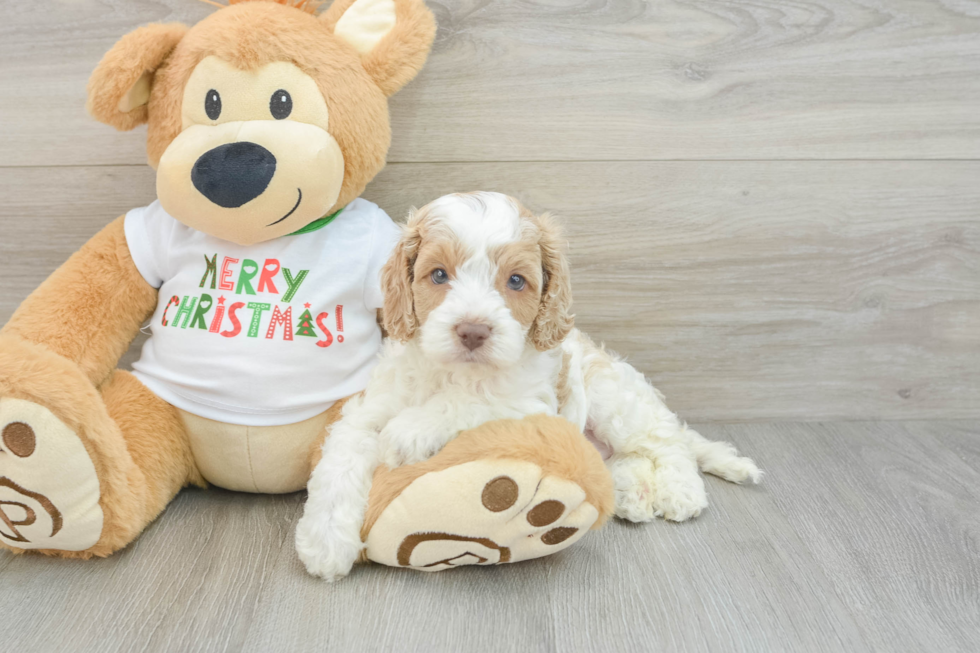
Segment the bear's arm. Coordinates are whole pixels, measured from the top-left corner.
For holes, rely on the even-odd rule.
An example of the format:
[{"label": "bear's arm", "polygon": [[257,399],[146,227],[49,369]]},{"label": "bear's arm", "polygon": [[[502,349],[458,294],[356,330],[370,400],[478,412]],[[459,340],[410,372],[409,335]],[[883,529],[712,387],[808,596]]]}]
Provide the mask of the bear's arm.
[{"label": "bear's arm", "polygon": [[146,282],[132,260],[125,236],[123,216],[113,221],[90,240],[26,298],[1,331],[7,335],[15,335],[41,345],[76,363],[95,385],[101,384],[115,368],[119,360],[139,331],[142,324],[155,310],[158,292]]}]

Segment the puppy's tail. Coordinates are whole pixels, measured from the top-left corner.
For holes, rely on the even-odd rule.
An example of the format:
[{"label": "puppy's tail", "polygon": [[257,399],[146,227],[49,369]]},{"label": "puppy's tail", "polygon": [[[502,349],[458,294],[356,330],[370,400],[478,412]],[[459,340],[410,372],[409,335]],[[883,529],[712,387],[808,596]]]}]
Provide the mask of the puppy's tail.
[{"label": "puppy's tail", "polygon": [[749,480],[754,484],[759,483],[763,473],[749,457],[740,457],[736,449],[731,443],[725,442],[708,440],[692,429],[687,428],[686,432],[690,440],[691,448],[695,455],[700,469],[705,472],[722,478],[730,482],[741,484]]}]

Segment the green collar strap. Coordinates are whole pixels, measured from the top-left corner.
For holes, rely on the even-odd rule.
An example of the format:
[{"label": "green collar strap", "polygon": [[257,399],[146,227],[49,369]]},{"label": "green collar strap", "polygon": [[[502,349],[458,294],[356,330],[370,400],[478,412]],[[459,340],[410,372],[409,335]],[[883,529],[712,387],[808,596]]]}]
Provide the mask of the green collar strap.
[{"label": "green collar strap", "polygon": [[323,228],[329,224],[342,213],[345,207],[343,207],[332,214],[320,218],[310,223],[304,227],[288,235],[292,236],[304,234],[316,231]]}]

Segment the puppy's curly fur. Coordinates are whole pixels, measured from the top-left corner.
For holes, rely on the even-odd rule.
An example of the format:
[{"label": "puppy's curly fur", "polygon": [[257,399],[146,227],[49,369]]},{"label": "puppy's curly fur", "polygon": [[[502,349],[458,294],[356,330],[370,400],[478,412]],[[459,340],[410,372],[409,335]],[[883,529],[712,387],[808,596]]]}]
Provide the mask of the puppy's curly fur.
[{"label": "puppy's curly fur", "polygon": [[[569,269],[557,223],[550,215],[534,216],[513,199],[493,192],[444,196],[410,215],[401,241],[381,275],[385,294],[385,325],[391,339],[364,395],[349,402],[324,446],[324,456],[309,482],[309,500],[297,532],[297,549],[311,573],[333,579],[348,573],[362,547],[360,533],[373,471],[381,461],[391,467],[419,462],[435,454],[460,432],[495,419],[518,418],[539,413],[562,416],[580,429],[603,452],[615,486],[615,514],[631,521],[648,521],[657,516],[681,522],[697,515],[708,505],[701,470],[737,483],[759,480],[761,473],[750,459],[740,457],[729,443],[710,442],[681,422],[664,404],[662,395],[635,369],[573,328]],[[475,328],[483,335],[479,342],[465,335]]]}]

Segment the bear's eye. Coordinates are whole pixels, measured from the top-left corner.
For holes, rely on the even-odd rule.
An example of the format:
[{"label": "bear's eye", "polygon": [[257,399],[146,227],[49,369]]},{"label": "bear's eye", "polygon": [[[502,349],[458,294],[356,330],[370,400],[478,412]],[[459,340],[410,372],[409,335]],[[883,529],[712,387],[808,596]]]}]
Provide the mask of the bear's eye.
[{"label": "bear's eye", "polygon": [[525,278],[518,274],[514,274],[509,277],[507,285],[508,288],[515,291],[521,291],[525,288],[526,282]]},{"label": "bear's eye", "polygon": [[209,119],[213,120],[217,120],[221,114],[222,106],[220,95],[216,90],[212,89],[207,92],[205,102],[205,110]]},{"label": "bear's eye", "polygon": [[280,120],[284,119],[290,115],[293,106],[291,96],[287,91],[281,89],[272,94],[270,101],[270,111],[272,115],[276,120]]}]

